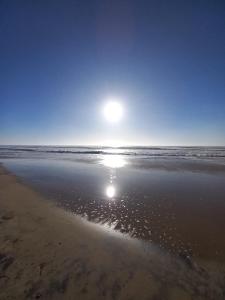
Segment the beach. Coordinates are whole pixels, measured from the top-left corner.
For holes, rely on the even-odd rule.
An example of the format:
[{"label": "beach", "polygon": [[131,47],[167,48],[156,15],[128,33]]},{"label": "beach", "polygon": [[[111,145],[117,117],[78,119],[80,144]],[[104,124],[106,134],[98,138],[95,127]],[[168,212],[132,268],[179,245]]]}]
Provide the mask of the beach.
[{"label": "beach", "polygon": [[224,274],[217,274],[215,270],[207,271],[193,262],[172,257],[151,246],[146,247],[142,244],[128,237],[123,237],[85,222],[45,201],[42,197],[28,187],[20,183],[18,179],[1,167],[0,184],[1,209],[0,260],[0,282],[1,286],[0,293],[0,299],[136,299],[140,298],[145,299],[224,299]]},{"label": "beach", "polygon": [[[121,158],[107,158],[107,166],[90,162],[80,158],[76,160],[43,159],[31,158],[5,158],[1,160],[0,181],[0,299],[141,299],[224,299],[225,285],[223,222],[223,184],[224,169],[223,164],[196,162],[192,168],[193,161],[154,160],[144,164],[145,168],[138,167],[139,162],[136,158],[125,166],[121,166]],[[108,185],[117,187],[116,194],[112,196],[105,189]],[[141,207],[133,217],[131,212],[140,205]],[[183,202],[178,207],[177,201],[182,195]],[[185,188],[188,184],[193,187],[188,193]],[[158,181],[163,187],[158,195],[159,190]],[[211,206],[212,195],[216,196]],[[192,195],[193,201],[188,201]],[[158,237],[164,233],[164,238]],[[208,185],[209,180],[213,186]]]}]

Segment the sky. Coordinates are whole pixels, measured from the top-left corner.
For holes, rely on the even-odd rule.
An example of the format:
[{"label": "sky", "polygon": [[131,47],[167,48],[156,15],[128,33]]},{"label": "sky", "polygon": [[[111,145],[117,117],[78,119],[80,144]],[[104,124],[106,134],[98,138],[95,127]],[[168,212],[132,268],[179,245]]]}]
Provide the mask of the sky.
[{"label": "sky", "polygon": [[[15,1],[1,0],[0,6],[0,144],[9,144],[86,145],[194,145],[225,145],[225,1],[190,0],[186,1],[150,0],[145,1],[119,0],[86,1],[64,0]],[[108,122],[102,112],[105,103],[111,98],[116,99],[123,107],[123,118],[117,124]]]}]

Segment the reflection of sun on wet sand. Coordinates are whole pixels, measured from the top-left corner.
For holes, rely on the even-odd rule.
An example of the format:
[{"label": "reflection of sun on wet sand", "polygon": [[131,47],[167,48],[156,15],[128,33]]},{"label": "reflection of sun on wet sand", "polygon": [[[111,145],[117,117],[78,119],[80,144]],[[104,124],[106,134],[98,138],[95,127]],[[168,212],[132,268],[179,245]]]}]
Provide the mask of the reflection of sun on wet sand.
[{"label": "reflection of sun on wet sand", "polygon": [[18,182],[17,178],[8,173],[1,168],[0,179],[0,299],[224,299],[224,274],[199,265],[186,256],[177,258],[158,250],[150,244],[145,244],[119,234],[114,233],[104,229],[100,226],[91,224],[61,210],[46,202],[37,194],[29,188]]}]

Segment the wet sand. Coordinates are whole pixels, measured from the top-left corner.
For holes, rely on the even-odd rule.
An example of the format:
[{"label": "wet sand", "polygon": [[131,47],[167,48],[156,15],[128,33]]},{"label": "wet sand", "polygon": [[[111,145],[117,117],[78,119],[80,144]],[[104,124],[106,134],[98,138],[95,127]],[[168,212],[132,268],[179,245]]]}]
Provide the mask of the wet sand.
[{"label": "wet sand", "polygon": [[11,174],[1,167],[0,172],[0,299],[131,299],[225,299],[225,272],[223,266],[215,264],[194,261],[191,257],[184,255],[176,256],[159,249],[151,243],[146,243],[115,232],[101,226],[83,220],[56,207],[30,188],[21,183],[18,178]]},{"label": "wet sand", "polygon": [[[191,159],[140,159],[136,158],[130,159],[115,155],[113,156],[101,156],[92,160],[85,161],[54,159],[13,159],[3,161],[7,167],[44,196],[51,199],[59,206],[66,210],[82,217],[92,222],[109,226],[122,233],[127,233],[132,237],[154,243],[163,249],[176,255],[189,256],[195,259],[224,264],[225,260],[225,241],[224,236],[225,220],[224,216],[225,206],[225,164],[215,161]],[[114,195],[108,195],[108,190],[113,189]],[[124,165],[115,169],[115,165]]]}]

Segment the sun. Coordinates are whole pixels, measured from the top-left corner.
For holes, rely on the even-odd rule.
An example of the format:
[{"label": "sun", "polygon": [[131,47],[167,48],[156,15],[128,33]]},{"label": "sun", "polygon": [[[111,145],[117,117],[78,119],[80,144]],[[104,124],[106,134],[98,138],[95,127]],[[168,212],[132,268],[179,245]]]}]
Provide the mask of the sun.
[{"label": "sun", "polygon": [[108,122],[116,123],[120,121],[123,115],[123,108],[120,102],[116,101],[108,101],[104,106],[103,112],[105,117]]}]

